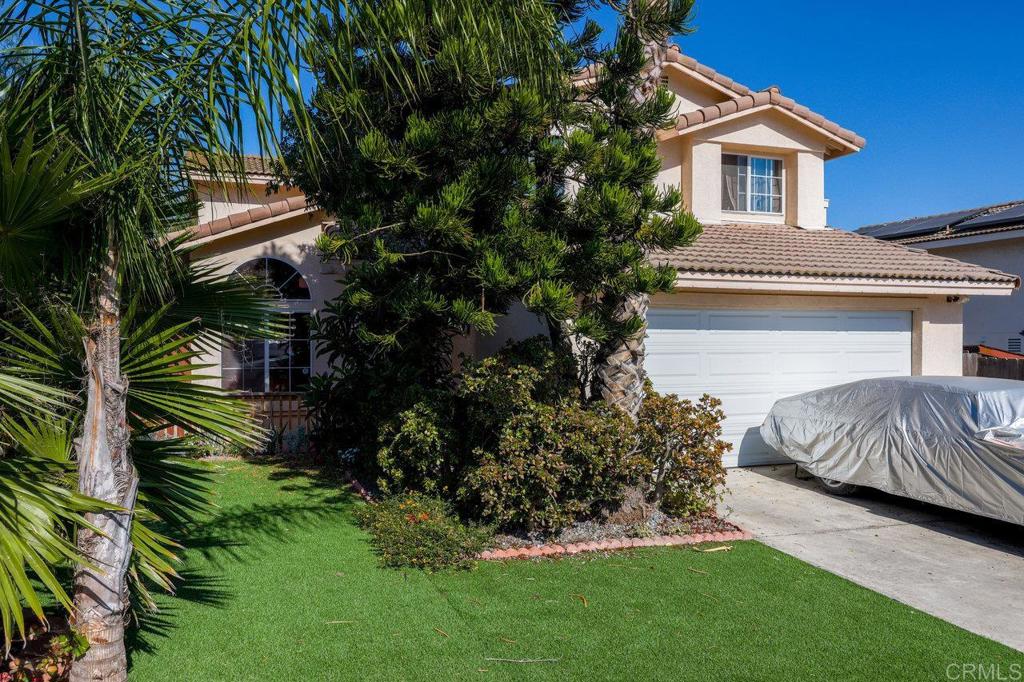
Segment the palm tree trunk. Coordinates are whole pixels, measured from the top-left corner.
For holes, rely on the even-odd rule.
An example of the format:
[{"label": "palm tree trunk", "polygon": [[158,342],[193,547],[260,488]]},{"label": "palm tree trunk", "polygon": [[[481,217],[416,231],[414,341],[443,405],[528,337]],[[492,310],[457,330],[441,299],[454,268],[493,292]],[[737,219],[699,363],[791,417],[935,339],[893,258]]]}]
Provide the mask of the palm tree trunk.
[{"label": "palm tree trunk", "polygon": [[635,421],[639,414],[643,399],[644,367],[646,320],[649,298],[648,294],[633,294],[624,298],[616,308],[615,315],[617,321],[624,322],[638,315],[645,323],[636,335],[620,340],[600,358],[594,372],[595,390],[607,404],[620,408]]},{"label": "palm tree trunk", "polygon": [[112,248],[98,282],[95,304],[96,318],[84,340],[88,375],[86,412],[82,437],[78,446],[79,492],[118,506],[125,510],[88,514],[86,519],[101,530],[102,534],[85,529],[79,531],[77,542],[79,550],[93,565],[78,565],[74,583],[74,626],[88,639],[90,647],[84,657],[72,665],[71,682],[120,681],[127,679],[127,664],[124,637],[127,596],[126,575],[132,551],[130,538],[131,518],[138,487],[138,475],[130,459],[126,418],[126,383],[120,368],[120,297],[117,279],[118,253]]}]

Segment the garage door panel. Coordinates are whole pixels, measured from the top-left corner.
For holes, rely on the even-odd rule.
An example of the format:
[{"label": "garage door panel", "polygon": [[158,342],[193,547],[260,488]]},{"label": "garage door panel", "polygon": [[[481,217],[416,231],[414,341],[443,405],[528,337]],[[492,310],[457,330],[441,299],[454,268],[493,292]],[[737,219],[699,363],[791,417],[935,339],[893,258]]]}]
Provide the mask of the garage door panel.
[{"label": "garage door panel", "polygon": [[842,316],[835,313],[780,313],[778,329],[781,334],[789,336],[800,337],[806,334],[841,331],[843,327]]},{"label": "garage door panel", "polygon": [[695,400],[706,392],[721,399],[726,418],[723,424],[723,438],[734,446],[726,461],[727,466],[769,463],[780,459],[760,438],[759,427],[774,402],[782,397],[873,376],[909,375],[911,371],[911,315],[910,311],[697,310],[660,308],[650,311],[646,368],[657,390]]},{"label": "garage door panel", "polygon": [[699,352],[684,353],[674,352],[658,352],[656,348],[647,347],[648,358],[644,365],[649,374],[661,376],[666,380],[689,377],[699,377],[700,373],[701,356]]},{"label": "garage door panel", "polygon": [[901,373],[902,368],[909,364],[909,348],[907,352],[873,350],[849,352],[845,354],[847,361],[847,372],[860,375],[868,374],[875,376],[893,375]]},{"label": "garage door panel", "polygon": [[718,337],[726,337],[740,333],[759,330],[763,331],[772,329],[773,323],[773,316],[769,313],[760,314],[741,311],[728,311],[724,312],[707,312],[707,319],[703,329]]},{"label": "garage door panel", "polygon": [[846,315],[848,322],[847,328],[852,333],[865,332],[875,334],[889,332],[901,334],[908,331],[906,324],[909,313],[902,311],[895,312],[851,312]]},{"label": "garage door panel", "polygon": [[747,377],[763,376],[767,377],[771,375],[770,365],[772,358],[770,353],[737,350],[732,352],[710,352],[706,353],[707,375],[711,377],[726,377],[739,375]]},{"label": "garage door panel", "polygon": [[835,365],[835,350],[814,352],[784,351],[778,352],[779,372],[790,375],[829,376],[839,375],[840,371]]},{"label": "garage door panel", "polygon": [[701,328],[701,316],[699,312],[685,312],[666,310],[651,311],[648,317],[648,323],[656,323],[659,330],[669,335],[673,333],[694,333]]}]

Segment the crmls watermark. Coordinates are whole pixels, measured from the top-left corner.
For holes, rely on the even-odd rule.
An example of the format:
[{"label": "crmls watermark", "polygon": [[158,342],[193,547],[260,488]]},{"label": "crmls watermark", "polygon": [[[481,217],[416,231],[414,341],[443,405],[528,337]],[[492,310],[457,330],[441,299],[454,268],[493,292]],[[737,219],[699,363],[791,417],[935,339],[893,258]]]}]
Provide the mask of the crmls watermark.
[{"label": "crmls watermark", "polygon": [[1024,680],[1024,664],[1018,663],[1005,664],[971,663],[951,663],[946,668],[946,679],[951,680],[971,682],[977,681],[998,682],[1019,682]]}]

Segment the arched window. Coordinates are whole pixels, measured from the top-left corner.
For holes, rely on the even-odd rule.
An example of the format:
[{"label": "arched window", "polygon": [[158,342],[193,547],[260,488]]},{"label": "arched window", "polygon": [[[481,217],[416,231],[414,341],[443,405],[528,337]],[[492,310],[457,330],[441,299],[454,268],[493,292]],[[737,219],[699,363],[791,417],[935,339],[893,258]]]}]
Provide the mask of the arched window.
[{"label": "arched window", "polygon": [[225,389],[257,393],[302,391],[308,386],[311,373],[312,347],[310,335],[311,298],[307,282],[293,266],[274,258],[259,258],[242,264],[235,271],[236,275],[243,276],[255,286],[269,287],[276,292],[282,310],[287,314],[289,330],[287,339],[271,341],[261,339],[247,340],[237,345],[225,346],[222,350],[222,382]]},{"label": "arched window", "polygon": [[310,293],[306,282],[297,269],[283,261],[273,258],[260,258],[247,262],[235,269],[235,273],[248,279],[256,286],[267,286],[277,292],[277,296],[282,300],[289,301],[310,300]]}]

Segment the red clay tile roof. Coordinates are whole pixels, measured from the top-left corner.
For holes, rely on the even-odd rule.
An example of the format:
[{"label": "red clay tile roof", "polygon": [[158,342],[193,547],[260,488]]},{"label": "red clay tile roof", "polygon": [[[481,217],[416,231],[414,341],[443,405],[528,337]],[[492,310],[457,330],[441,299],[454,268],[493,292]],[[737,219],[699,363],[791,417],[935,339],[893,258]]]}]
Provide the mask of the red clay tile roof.
[{"label": "red clay tile roof", "polygon": [[845,231],[833,229],[810,230],[784,225],[746,224],[708,224],[694,245],[668,252],[655,251],[650,259],[657,264],[670,264],[681,271],[709,273],[948,281],[1019,285],[1017,276]]},{"label": "red clay tile roof", "polygon": [[[781,94],[780,88],[773,86],[757,92],[741,84],[682,53],[677,45],[671,45],[664,60],[693,72],[733,93],[733,97],[697,110],[679,114],[675,129],[682,131],[689,127],[714,120],[732,114],[767,105],[779,107],[859,148],[866,146],[866,140],[852,131],[846,129]],[[576,76],[577,81],[592,78],[596,73],[595,67],[587,67]]]},{"label": "red clay tile roof", "polygon": [[[272,175],[272,158],[255,155],[244,155],[242,158],[243,168],[246,174],[257,175]],[[191,167],[202,170],[208,167],[207,157],[201,154],[192,153],[188,155],[187,160]]]},{"label": "red clay tile roof", "polygon": [[676,129],[682,131],[689,127],[713,121],[722,117],[767,105],[776,106],[787,111],[856,147],[863,148],[866,143],[865,139],[852,131],[846,129],[803,106],[788,97],[783,96],[777,88],[743,95],[723,102],[680,114],[677,119]]},{"label": "red clay tile roof", "polygon": [[983,356],[991,357],[1001,359],[1024,360],[1024,354],[1016,353],[984,345],[969,345],[964,347],[965,352],[969,352],[976,353]]},{"label": "red clay tile roof", "polygon": [[307,203],[305,196],[297,196],[277,201],[236,213],[198,225],[193,231],[192,240],[202,239],[236,229],[269,218],[304,209],[313,210]]}]

